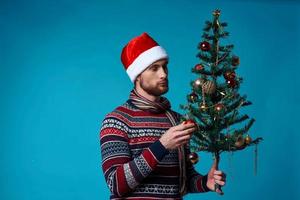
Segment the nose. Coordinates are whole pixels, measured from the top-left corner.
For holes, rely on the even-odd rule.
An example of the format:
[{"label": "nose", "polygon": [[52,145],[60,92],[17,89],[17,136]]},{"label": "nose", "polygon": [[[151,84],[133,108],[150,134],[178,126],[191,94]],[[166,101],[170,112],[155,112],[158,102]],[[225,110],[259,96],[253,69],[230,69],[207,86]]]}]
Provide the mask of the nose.
[{"label": "nose", "polygon": [[160,79],[166,79],[168,74],[165,68],[164,67],[160,67],[159,70],[159,75]]}]

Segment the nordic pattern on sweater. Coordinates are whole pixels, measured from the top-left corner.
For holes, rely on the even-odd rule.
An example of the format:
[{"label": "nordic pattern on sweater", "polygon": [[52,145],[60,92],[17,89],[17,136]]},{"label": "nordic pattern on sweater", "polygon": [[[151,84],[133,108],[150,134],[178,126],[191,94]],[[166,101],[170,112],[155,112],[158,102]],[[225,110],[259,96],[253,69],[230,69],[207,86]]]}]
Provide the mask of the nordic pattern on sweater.
[{"label": "nordic pattern on sweater", "polygon": [[[102,158],[102,169],[108,186],[111,192],[111,199],[181,199],[179,192],[179,171],[178,154],[177,150],[168,151],[158,140],[162,134],[172,126],[165,113],[152,113],[138,109],[128,101],[125,104],[117,108],[112,112],[107,115],[103,121],[100,133],[100,139]],[[203,176],[195,171],[192,165],[188,162],[187,177],[188,192],[204,192],[209,191],[205,184],[207,176]]]}]

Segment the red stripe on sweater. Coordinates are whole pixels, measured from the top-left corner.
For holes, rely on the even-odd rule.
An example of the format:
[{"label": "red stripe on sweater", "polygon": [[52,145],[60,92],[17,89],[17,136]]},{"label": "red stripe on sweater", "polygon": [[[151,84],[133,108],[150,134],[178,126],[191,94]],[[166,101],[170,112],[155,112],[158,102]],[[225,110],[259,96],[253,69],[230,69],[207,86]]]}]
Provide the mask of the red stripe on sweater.
[{"label": "red stripe on sweater", "polygon": [[143,137],[133,138],[129,139],[129,144],[131,145],[143,143],[148,143],[148,142],[152,144],[154,142],[160,138],[158,137],[153,136],[155,137],[148,136],[150,137]]},{"label": "red stripe on sweater", "polygon": [[[130,110],[124,107],[118,107],[116,110],[123,112],[129,115],[131,116],[129,117],[149,117],[149,112],[144,111],[140,110]],[[161,113],[155,114],[156,113],[151,113],[151,116],[160,117],[160,118],[164,118],[166,117],[165,113]]]},{"label": "red stripe on sweater", "polygon": [[197,179],[196,184],[197,190],[200,192],[204,192],[204,189],[202,185],[202,177],[201,177]]},{"label": "red stripe on sweater", "polygon": [[128,137],[127,133],[115,128],[107,128],[103,130],[100,133],[100,139],[104,137],[105,136],[115,135],[123,137],[127,139]]},{"label": "red stripe on sweater", "polygon": [[102,165],[104,171],[105,171],[114,166],[118,166],[118,165],[126,163],[130,161],[130,158],[125,156],[115,156],[111,158],[104,161]]},{"label": "red stripe on sweater", "polygon": [[124,169],[123,166],[121,166],[117,168],[116,175],[116,179],[117,191],[119,195],[120,196],[121,196],[129,191],[130,189],[127,183],[126,178],[124,173]]},{"label": "red stripe on sweater", "polygon": [[153,169],[154,169],[158,162],[159,161],[155,158],[154,154],[149,150],[151,149],[145,149],[143,153],[143,155],[149,166]]}]

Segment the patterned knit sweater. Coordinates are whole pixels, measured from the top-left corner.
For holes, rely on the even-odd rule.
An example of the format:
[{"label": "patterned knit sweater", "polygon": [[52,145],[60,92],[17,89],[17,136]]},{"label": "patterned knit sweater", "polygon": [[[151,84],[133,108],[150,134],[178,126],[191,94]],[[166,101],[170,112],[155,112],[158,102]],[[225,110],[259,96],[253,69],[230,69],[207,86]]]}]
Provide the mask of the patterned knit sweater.
[{"label": "patterned knit sweater", "polygon": [[[183,199],[179,192],[179,173],[178,150],[172,150],[168,151],[158,140],[164,132],[172,126],[165,113],[153,113],[141,110],[136,107],[128,100],[125,104],[117,108],[112,112],[107,115],[103,121],[100,133],[100,139],[102,159],[102,169],[108,186],[111,192],[110,199],[140,199],[144,200],[163,199]],[[190,162],[187,162],[187,168],[186,172],[187,178],[187,192],[193,193],[200,192],[206,192],[210,190],[206,187],[207,175],[203,176],[195,171]],[[179,115],[172,111],[177,117],[179,120]]]}]

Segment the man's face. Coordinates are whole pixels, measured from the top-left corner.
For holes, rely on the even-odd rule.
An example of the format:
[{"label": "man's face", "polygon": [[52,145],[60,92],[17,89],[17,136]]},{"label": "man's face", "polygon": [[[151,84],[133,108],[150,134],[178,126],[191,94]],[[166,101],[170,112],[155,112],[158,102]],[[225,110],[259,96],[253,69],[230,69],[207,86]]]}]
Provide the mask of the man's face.
[{"label": "man's face", "polygon": [[137,77],[136,82],[142,89],[150,95],[157,96],[159,96],[165,94],[168,90],[168,69],[167,67],[168,61],[167,59],[164,59],[157,61],[152,64],[143,72]]}]

